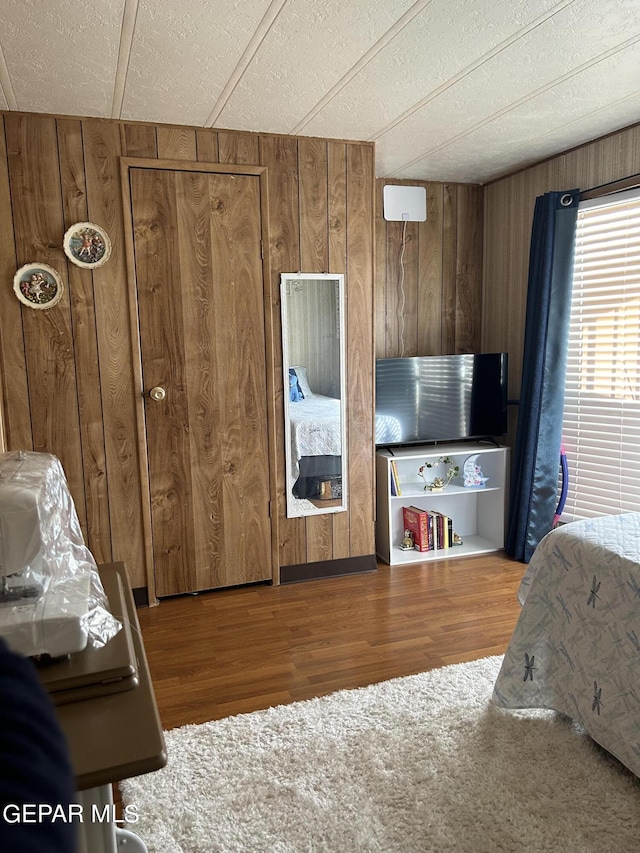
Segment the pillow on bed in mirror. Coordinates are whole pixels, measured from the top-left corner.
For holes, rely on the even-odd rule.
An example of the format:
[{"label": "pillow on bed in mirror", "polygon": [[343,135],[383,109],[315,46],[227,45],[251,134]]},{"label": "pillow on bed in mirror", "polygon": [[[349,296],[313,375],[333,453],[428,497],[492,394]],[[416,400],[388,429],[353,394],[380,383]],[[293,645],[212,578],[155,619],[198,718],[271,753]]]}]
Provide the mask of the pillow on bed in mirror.
[{"label": "pillow on bed in mirror", "polygon": [[307,368],[303,366],[294,366],[289,369],[294,371],[297,377],[299,386],[301,390],[303,397],[307,398],[313,395],[313,393],[310,388],[307,378]]},{"label": "pillow on bed in mirror", "polygon": [[302,400],[303,396],[296,373],[293,369],[289,369],[289,398],[290,402],[298,402]]}]

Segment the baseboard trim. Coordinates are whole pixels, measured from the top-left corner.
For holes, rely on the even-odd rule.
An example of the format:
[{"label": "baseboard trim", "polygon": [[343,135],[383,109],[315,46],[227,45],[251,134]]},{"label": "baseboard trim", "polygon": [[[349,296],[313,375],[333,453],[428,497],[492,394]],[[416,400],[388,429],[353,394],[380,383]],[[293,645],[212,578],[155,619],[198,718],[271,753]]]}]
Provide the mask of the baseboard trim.
[{"label": "baseboard trim", "polygon": [[286,566],[280,567],[280,584],[292,583],[311,580],[356,574],[373,572],[377,571],[376,556],[370,555]]}]

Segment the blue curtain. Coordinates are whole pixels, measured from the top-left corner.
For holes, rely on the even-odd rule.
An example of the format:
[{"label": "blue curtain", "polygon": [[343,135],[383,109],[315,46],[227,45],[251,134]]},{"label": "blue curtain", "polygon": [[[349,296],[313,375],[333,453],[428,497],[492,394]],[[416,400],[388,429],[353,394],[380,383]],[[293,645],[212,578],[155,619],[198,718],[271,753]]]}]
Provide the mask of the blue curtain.
[{"label": "blue curtain", "polygon": [[552,192],[536,199],[531,239],[522,378],[517,430],[513,459],[506,550],[509,555],[523,562],[529,561],[538,543],[552,528],[556,505],[562,434],[562,425],[574,252],[579,190],[566,192]]}]

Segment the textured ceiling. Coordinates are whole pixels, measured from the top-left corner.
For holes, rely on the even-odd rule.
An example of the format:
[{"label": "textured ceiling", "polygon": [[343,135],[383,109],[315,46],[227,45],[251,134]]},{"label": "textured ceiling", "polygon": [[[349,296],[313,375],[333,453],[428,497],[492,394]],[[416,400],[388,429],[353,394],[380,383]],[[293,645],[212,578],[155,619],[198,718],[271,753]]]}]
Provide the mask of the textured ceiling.
[{"label": "textured ceiling", "polygon": [[482,182],[640,120],[640,0],[291,0],[0,0],[0,109],[41,112],[376,141],[376,174],[381,177]]}]

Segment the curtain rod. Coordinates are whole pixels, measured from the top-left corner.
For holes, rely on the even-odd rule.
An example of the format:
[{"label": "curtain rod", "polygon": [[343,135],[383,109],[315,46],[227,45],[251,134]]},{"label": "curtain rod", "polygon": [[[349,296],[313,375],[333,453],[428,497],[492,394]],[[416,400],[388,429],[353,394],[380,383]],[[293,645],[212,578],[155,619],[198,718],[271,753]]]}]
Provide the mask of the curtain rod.
[{"label": "curtain rod", "polygon": [[597,186],[586,190],[580,193],[579,201],[595,198],[640,186],[640,172],[625,178]]}]

